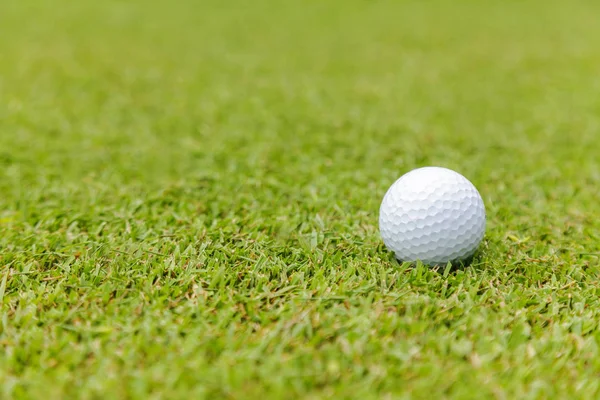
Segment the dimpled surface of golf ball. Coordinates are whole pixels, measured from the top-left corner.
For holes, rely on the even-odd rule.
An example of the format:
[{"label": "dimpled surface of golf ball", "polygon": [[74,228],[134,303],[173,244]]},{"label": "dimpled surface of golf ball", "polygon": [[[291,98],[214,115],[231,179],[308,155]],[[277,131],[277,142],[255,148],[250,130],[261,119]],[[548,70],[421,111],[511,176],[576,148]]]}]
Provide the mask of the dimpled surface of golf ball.
[{"label": "dimpled surface of golf ball", "polygon": [[409,172],[398,179],[389,189],[385,195],[380,208],[379,224],[382,238],[387,248],[394,252],[399,261],[420,261],[428,265],[439,265],[468,259],[474,254],[484,235],[486,222],[484,203],[479,193],[472,183],[460,174],[449,169],[438,167],[424,167]]}]

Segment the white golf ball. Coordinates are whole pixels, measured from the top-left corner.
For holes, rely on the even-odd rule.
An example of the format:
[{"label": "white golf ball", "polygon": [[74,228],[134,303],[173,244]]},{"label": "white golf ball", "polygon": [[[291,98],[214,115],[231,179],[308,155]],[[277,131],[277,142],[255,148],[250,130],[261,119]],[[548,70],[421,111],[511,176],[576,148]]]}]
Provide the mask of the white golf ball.
[{"label": "white golf ball", "polygon": [[479,193],[470,181],[458,173],[445,168],[435,167],[426,167],[413,170],[399,178],[389,189],[385,195],[381,204],[379,222],[381,235],[387,248],[394,252],[399,261],[415,261],[419,260],[428,265],[439,265],[455,261],[464,261],[473,255],[483,238],[485,231],[486,219],[484,203]]}]

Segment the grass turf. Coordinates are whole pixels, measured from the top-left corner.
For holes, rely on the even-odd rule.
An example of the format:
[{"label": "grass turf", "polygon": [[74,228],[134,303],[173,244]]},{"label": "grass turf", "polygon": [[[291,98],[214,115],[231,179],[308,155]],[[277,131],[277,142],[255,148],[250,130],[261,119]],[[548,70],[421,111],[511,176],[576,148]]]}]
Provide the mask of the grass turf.
[{"label": "grass turf", "polygon": [[[499,398],[592,398],[600,395],[599,227],[598,216],[600,99],[598,6],[592,2],[409,2],[341,0],[328,2],[227,1],[62,1],[27,0],[0,4],[0,398],[395,398],[414,397]],[[460,171],[477,185],[487,205],[489,230],[473,266],[455,271],[397,265],[382,245],[377,229],[378,207],[385,190],[403,172],[422,165],[443,165]]]}]

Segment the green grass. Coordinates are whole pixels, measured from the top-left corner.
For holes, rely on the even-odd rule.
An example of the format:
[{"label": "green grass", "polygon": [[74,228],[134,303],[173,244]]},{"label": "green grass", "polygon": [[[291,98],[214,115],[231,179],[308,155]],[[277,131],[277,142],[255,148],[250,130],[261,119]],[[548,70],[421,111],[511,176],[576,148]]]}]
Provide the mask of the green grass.
[{"label": "green grass", "polygon": [[[593,2],[365,1],[129,1],[21,0],[0,3],[0,398],[88,399],[343,398],[597,398],[600,394],[600,208],[597,197],[600,184],[600,44],[599,5]],[[488,211],[488,233],[473,266],[455,271],[396,265],[378,237],[378,208],[385,191],[400,174],[423,165],[444,165],[465,174],[481,191]]]}]

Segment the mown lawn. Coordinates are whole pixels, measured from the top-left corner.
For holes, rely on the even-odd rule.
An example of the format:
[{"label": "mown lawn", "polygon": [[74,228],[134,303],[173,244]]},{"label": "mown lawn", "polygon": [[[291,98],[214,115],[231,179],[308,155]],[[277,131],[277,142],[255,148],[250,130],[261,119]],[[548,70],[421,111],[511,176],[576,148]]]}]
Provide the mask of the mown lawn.
[{"label": "mown lawn", "polygon": [[[0,399],[53,399],[380,398],[596,398],[600,396],[600,206],[598,200],[600,181],[600,4],[590,1],[525,1],[521,2],[349,0],[315,1],[167,0],[143,1],[8,0],[0,3]],[[477,186],[487,206],[488,228],[480,253],[469,268],[450,270],[396,264],[380,240],[377,223],[380,200],[393,181],[411,168],[436,164],[458,170]]]}]

